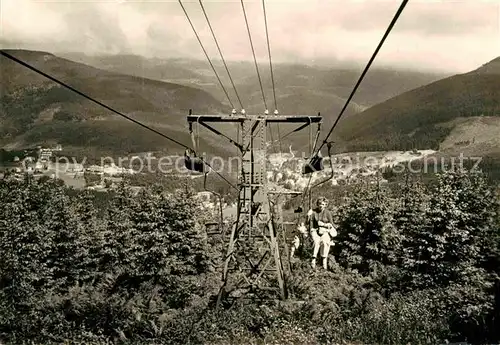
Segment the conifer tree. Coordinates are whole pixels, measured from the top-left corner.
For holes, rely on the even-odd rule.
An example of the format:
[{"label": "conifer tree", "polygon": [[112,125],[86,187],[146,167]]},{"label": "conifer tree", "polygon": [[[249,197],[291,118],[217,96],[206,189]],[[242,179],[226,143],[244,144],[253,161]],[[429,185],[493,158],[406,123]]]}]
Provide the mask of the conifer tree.
[{"label": "conifer tree", "polygon": [[428,206],[424,208],[420,193],[411,194],[410,203],[405,212],[411,212],[412,219],[410,223],[401,223],[403,218],[399,217],[399,226],[403,225],[405,237],[404,268],[410,274],[413,270],[414,283],[420,287],[445,286],[452,282],[470,283],[478,274],[488,252],[488,241],[495,232],[495,216],[497,208],[495,199],[483,176],[477,173],[455,170],[439,174],[435,185],[429,189],[430,196]]},{"label": "conifer tree", "polygon": [[339,216],[339,235],[334,249],[339,258],[340,263],[349,267],[355,268],[364,273],[370,272],[375,265],[392,265],[396,263],[397,253],[400,239],[398,234],[392,225],[392,216],[390,203],[385,192],[381,191],[378,186],[369,186],[365,189],[354,191],[353,196],[348,203],[341,208]]},{"label": "conifer tree", "polygon": [[105,228],[103,220],[98,218],[98,213],[94,194],[88,190],[84,190],[71,200],[72,211],[75,215],[77,221],[78,231],[81,237],[81,247],[80,252],[82,256],[79,264],[83,267],[82,274],[80,278],[83,282],[90,282],[100,276],[99,265],[100,256],[103,245],[104,238],[103,236]]},{"label": "conifer tree", "polygon": [[51,239],[45,228],[40,225],[37,209],[33,209],[32,194],[25,182],[11,181],[1,181],[0,186],[0,194],[3,201],[0,205],[0,278],[2,289],[2,293],[6,300],[11,306],[13,311],[22,306],[32,305],[38,289],[43,287],[50,279],[50,273],[47,268]]},{"label": "conifer tree", "polygon": [[428,245],[428,239],[422,230],[427,226],[428,198],[425,194],[425,187],[419,182],[410,180],[410,176],[407,175],[405,183],[401,192],[400,202],[397,204],[394,217],[394,224],[396,228],[401,234],[402,240],[401,252],[399,253],[399,264],[403,272],[402,277],[402,281],[406,287],[411,287],[424,284],[424,282],[419,280],[418,272],[422,269],[425,262],[423,261],[422,252]]},{"label": "conifer tree", "polygon": [[129,271],[134,270],[134,260],[129,253],[134,244],[134,231],[130,217],[130,211],[135,202],[131,189],[124,183],[120,183],[111,200],[107,212],[105,229],[103,232],[103,239],[101,251],[100,272]]},{"label": "conifer tree", "polygon": [[50,238],[50,248],[49,253],[50,267],[53,279],[53,283],[60,288],[63,288],[78,283],[86,268],[82,264],[82,260],[85,255],[85,241],[78,225],[78,220],[70,204],[70,199],[66,192],[65,187],[61,186],[53,180],[50,180],[41,184],[41,189],[38,193],[33,195],[35,201],[44,205],[41,209],[41,225],[46,228],[47,233]]}]

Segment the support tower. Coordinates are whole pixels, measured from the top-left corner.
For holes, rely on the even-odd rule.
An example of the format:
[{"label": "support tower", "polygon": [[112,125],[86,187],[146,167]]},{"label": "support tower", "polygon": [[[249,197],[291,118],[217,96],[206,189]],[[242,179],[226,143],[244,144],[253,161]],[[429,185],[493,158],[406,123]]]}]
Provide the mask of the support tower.
[{"label": "support tower", "polygon": [[[321,122],[321,116],[295,115],[291,116],[275,115],[246,115],[242,114],[224,115],[194,115],[190,114],[187,118],[194,145],[196,145],[193,134],[193,124],[198,124],[219,135],[238,147],[240,154],[240,167],[238,177],[239,196],[236,220],[232,227],[223,268],[222,285],[217,302],[217,306],[229,299],[240,298],[274,298],[287,299],[286,281],[280,251],[284,244],[284,235],[279,233],[278,229],[285,229],[281,221],[275,215],[272,194],[283,193],[268,189],[267,174],[267,125],[273,123],[295,123],[301,125],[294,131],[298,131],[313,124],[317,124],[319,129]],[[235,123],[240,127],[241,141],[235,140],[216,129],[209,124]]]}]

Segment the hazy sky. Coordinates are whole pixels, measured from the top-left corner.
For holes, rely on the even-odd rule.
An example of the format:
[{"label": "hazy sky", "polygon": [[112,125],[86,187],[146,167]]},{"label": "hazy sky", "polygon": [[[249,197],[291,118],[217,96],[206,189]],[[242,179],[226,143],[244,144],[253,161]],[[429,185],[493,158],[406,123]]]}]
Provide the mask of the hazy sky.
[{"label": "hazy sky", "polygon": [[[203,53],[178,1],[77,0],[73,1],[25,0],[0,0],[1,10],[0,41],[4,47],[44,50],[52,52],[75,51],[89,53],[127,53],[161,57],[186,56],[204,58]],[[500,0],[483,1],[479,0],[439,1],[410,0],[403,13],[377,57],[376,65],[392,65],[460,72],[472,70],[500,55]],[[399,6],[401,1],[356,0],[266,0],[266,6],[273,61],[317,62],[344,61],[366,64]],[[204,5],[226,59],[252,59],[251,51],[240,0],[204,0]],[[267,61],[267,51],[262,4],[260,0],[244,0],[258,60]],[[182,0],[211,57],[217,58],[218,54],[198,0]]]}]

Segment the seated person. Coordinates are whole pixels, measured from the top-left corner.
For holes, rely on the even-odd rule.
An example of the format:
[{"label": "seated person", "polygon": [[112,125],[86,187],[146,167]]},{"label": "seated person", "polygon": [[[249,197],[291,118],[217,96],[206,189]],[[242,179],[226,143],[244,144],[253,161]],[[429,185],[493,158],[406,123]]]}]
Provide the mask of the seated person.
[{"label": "seated person", "polygon": [[327,270],[327,261],[330,247],[333,243],[331,238],[337,236],[337,233],[333,225],[333,218],[331,212],[325,209],[328,204],[326,198],[320,197],[317,201],[317,207],[313,210],[311,210],[307,213],[310,214],[310,228],[311,234],[314,244],[312,264],[313,269],[316,265],[316,258],[320,249],[322,249],[321,254],[322,258],[323,268]]}]

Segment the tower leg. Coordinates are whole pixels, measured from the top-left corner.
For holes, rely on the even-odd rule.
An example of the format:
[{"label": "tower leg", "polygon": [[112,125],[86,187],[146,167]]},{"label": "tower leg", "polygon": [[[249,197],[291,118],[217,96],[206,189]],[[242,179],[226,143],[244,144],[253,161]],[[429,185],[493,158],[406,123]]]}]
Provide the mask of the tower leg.
[{"label": "tower leg", "polygon": [[271,252],[274,257],[276,274],[280,290],[281,299],[287,299],[287,293],[285,283],[285,279],[284,277],[282,264],[280,255],[279,248],[275,234],[275,230],[274,225],[271,220],[268,224]]},{"label": "tower leg", "polygon": [[238,227],[238,222],[235,222],[232,228],[228,249],[226,254],[222,277],[222,285],[219,292],[217,299],[216,308],[218,309],[221,305],[222,300],[224,295],[226,294],[226,290],[228,278],[228,274],[229,264],[232,258],[234,251],[236,238],[236,234]]}]

